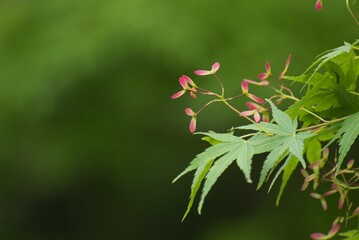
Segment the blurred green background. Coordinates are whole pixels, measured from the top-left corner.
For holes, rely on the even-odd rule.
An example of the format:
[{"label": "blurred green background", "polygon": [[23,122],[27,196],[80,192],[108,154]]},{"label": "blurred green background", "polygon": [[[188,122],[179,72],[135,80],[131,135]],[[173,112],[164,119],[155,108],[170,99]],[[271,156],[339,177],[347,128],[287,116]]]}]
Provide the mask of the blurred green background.
[{"label": "blurred green background", "polygon": [[[234,165],[223,175],[207,198],[202,217],[193,210],[184,223],[180,221],[186,207],[191,179],[190,174],[174,185],[171,181],[206,144],[201,142],[199,136],[191,136],[188,131],[189,118],[184,114],[184,107],[200,108],[202,100],[194,101],[187,96],[173,102],[169,97],[180,89],[177,78],[184,73],[192,77],[193,70],[207,68],[216,60],[222,64],[219,74],[230,94],[240,90],[241,78],[254,78],[264,70],[264,62],[270,59],[274,73],[279,74],[289,53],[293,56],[289,74],[300,74],[317,54],[358,38],[358,28],[345,9],[344,1],[325,1],[323,11],[315,12],[314,1],[261,0],[198,1],[140,0],[90,0],[86,1],[70,0],[49,1],[1,0],[0,5],[0,235],[4,239],[47,239],[193,239],[197,240],[238,239],[256,240],[307,239],[311,231],[328,231],[336,210],[323,214],[319,203],[300,191],[302,177],[297,173],[290,182],[279,207],[275,207],[275,197],[278,187],[268,196],[265,189],[255,192],[255,185],[246,184],[243,176]],[[208,108],[198,120],[198,130],[211,130],[223,131],[240,123],[235,115],[220,106]],[[198,79],[194,77],[196,82],[216,89],[216,82],[210,78]],[[257,171],[261,166],[262,160],[257,158],[254,164]],[[252,174],[258,178],[258,171]]]}]

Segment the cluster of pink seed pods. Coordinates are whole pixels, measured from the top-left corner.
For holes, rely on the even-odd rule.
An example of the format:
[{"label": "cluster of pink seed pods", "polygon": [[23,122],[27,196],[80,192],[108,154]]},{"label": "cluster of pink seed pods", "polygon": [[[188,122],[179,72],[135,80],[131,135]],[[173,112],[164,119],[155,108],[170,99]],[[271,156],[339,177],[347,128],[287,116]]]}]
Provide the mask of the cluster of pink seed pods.
[{"label": "cluster of pink seed pods", "polygon": [[[171,99],[176,99],[187,93],[193,98],[195,99],[198,94],[209,95],[216,97],[216,99],[209,102],[197,112],[193,111],[190,107],[185,109],[186,114],[191,117],[189,128],[190,132],[194,133],[196,129],[196,123],[198,114],[205,108],[214,102],[225,102],[228,106],[242,117],[244,117],[255,123],[262,121],[265,122],[269,122],[269,107],[263,107],[266,103],[263,99],[249,92],[249,85],[264,86],[264,87],[270,85],[269,79],[273,77],[270,64],[267,60],[265,64],[265,72],[258,74],[258,81],[248,79],[244,79],[241,84],[242,94],[229,98],[224,98],[224,89],[222,83],[216,74],[220,67],[220,63],[216,62],[213,64],[210,70],[198,70],[194,71],[195,75],[202,76],[214,75],[222,89],[222,94],[218,94],[197,86],[191,78],[186,75],[182,75],[179,79],[179,83],[183,89],[172,95]],[[249,110],[240,111],[231,106],[228,102],[229,101],[242,96],[250,99],[251,101],[246,102],[246,106]],[[278,79],[280,79],[284,76],[288,69],[289,64],[291,60],[291,55],[289,55],[286,62],[284,70],[279,75]],[[254,121],[248,117],[253,116]]]}]

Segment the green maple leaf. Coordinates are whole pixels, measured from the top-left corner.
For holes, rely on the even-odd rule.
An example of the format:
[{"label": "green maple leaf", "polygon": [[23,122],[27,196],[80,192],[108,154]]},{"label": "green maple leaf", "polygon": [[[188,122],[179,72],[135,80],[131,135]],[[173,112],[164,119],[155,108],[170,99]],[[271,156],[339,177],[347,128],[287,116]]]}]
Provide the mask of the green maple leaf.
[{"label": "green maple leaf", "polygon": [[232,162],[236,161],[238,166],[243,172],[248,183],[252,182],[250,176],[253,153],[253,148],[250,142],[235,136],[231,133],[222,134],[213,132],[207,133],[196,133],[198,134],[207,135],[206,140],[213,139],[209,142],[215,142],[216,144],[208,148],[203,152],[197,155],[195,159],[190,164],[179,176],[175,178],[173,183],[185,174],[191,171],[196,170],[192,184],[189,204],[182,220],[187,216],[193,204],[194,200],[202,181],[205,181],[200,202],[198,208],[198,212],[201,213],[205,198],[219,177]]},{"label": "green maple leaf", "polygon": [[318,58],[313,64],[309,66],[305,72],[303,74],[307,73],[309,71],[314,68],[314,72],[308,80],[307,83],[310,82],[311,79],[313,75],[319,71],[326,63],[338,56],[342,54],[349,53],[352,49],[353,45],[357,44],[355,42],[352,46],[352,44],[345,42],[344,41],[344,45],[334,49],[330,50],[327,51],[318,56]]},{"label": "green maple leaf", "polygon": [[[304,96],[298,101],[290,106],[286,112],[292,117],[297,117],[302,123],[302,127],[319,123],[318,118],[314,117],[313,115],[309,114],[307,110],[318,115],[324,119],[333,119],[342,117],[359,111],[359,100],[357,91],[357,81],[359,73],[359,60],[355,53],[354,48],[359,42],[358,40],[352,44],[347,43],[337,48],[326,52],[319,56],[317,60],[300,76],[285,76],[282,78],[292,81],[302,83],[308,84],[308,88]],[[318,72],[321,69],[326,71],[322,73]]]},{"label": "green maple leaf", "polygon": [[[278,124],[268,123],[261,123],[238,127],[238,129],[247,129],[259,131],[272,134],[276,144],[270,144],[270,146],[261,146],[261,142],[270,141],[269,137],[263,134],[260,134],[252,138],[252,143],[254,147],[254,152],[259,153],[264,151],[270,151],[264,163],[261,171],[258,185],[258,189],[262,186],[269,172],[275,168],[282,159],[289,155],[297,158],[301,163],[304,169],[307,166],[303,157],[304,144],[304,140],[314,135],[309,132],[301,132],[297,133],[297,129],[298,123],[296,119],[292,120],[288,115],[280,110],[269,100],[267,100],[271,105],[274,121]],[[284,167],[280,169],[275,178],[276,179]]]},{"label": "green maple leaf", "polygon": [[349,151],[352,145],[358,136],[359,134],[359,112],[356,113],[345,120],[341,123],[340,128],[332,139],[327,145],[328,146],[341,137],[340,141],[339,142],[339,155],[338,160],[337,171],[339,170],[343,161],[345,157]]},{"label": "green maple leaf", "polygon": [[[275,168],[281,160],[287,156],[293,156],[297,158],[305,169],[306,165],[303,155],[304,145],[304,140],[313,135],[306,133],[297,133],[299,134],[285,136],[281,136],[281,140],[282,144],[274,148],[268,155],[264,162],[263,167],[261,171],[258,186],[258,190],[262,186],[269,172]],[[282,170],[284,169],[280,169],[278,175]]]},{"label": "green maple leaf", "polygon": [[[253,155],[262,153],[269,152],[262,169],[259,181],[258,188],[263,184],[269,172],[273,170],[283,158],[289,155],[294,157],[299,160],[304,168],[306,164],[303,158],[304,142],[305,139],[313,135],[308,132],[301,132],[297,133],[297,119],[293,120],[285,113],[281,111],[269,100],[268,101],[272,108],[273,118],[277,124],[263,122],[236,128],[239,129],[246,129],[258,131],[256,135],[247,140],[240,137],[234,136],[232,132],[223,134],[214,132],[202,133],[198,133],[206,136],[203,139],[215,145],[207,148],[204,152],[200,153],[180,175],[174,179],[174,182],[187,173],[196,169],[191,187],[190,199],[185,213],[183,219],[187,216],[193,204],[196,195],[203,181],[204,184],[198,208],[199,215],[200,214],[206,197],[217,180],[228,167],[235,161],[243,173],[247,182],[251,183],[251,167]],[[289,159],[277,174],[271,186],[282,171],[288,172],[287,167]],[[287,174],[283,181],[286,183],[291,175]]]}]

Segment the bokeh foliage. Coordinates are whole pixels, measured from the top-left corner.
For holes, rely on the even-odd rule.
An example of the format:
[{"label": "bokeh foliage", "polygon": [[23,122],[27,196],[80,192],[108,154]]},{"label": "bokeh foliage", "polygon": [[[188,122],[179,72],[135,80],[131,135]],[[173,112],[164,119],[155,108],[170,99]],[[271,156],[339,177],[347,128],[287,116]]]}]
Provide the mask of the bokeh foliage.
[{"label": "bokeh foliage", "polygon": [[[255,192],[255,187],[246,185],[236,169],[230,170],[219,182],[216,190],[208,196],[207,208],[201,218],[192,213],[184,224],[179,223],[185,208],[190,178],[171,186],[171,181],[196,153],[204,149],[196,137],[189,137],[186,117],[182,110],[192,101],[188,98],[175,103],[169,98],[178,88],[177,78],[182,74],[190,74],[195,69],[208,67],[216,60],[222,63],[220,75],[228,90],[238,92],[241,79],[255,77],[263,68],[264,61],[268,60],[280,71],[288,53],[292,53],[293,59],[289,73],[300,74],[317,54],[342,44],[343,40],[351,42],[358,37],[357,28],[348,14],[342,1],[329,1],[320,13],[315,12],[314,1],[265,0],[258,2],[250,0],[218,2],[201,0],[197,1],[142,0],[124,1],[106,0],[72,1],[68,0],[54,1],[5,0],[0,3],[0,201],[0,236],[5,239],[261,239],[304,239],[305,234],[328,224],[325,215],[319,216],[320,208],[308,196],[299,193],[301,177],[290,182],[280,207],[276,209],[274,196],[268,196],[264,192]],[[206,122],[198,120],[202,129],[224,130],[238,123],[232,113],[220,110],[206,112]],[[215,81],[207,83],[215,88]]]}]

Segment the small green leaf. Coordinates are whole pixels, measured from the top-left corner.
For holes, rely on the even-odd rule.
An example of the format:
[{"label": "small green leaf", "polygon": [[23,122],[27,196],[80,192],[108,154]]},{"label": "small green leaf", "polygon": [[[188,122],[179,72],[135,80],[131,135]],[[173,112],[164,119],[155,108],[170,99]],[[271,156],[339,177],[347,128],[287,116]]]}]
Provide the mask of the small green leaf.
[{"label": "small green leaf", "polygon": [[305,145],[306,145],[306,156],[309,163],[312,163],[320,159],[321,158],[322,146],[320,142],[317,138],[312,138],[314,139],[310,139]]}]

